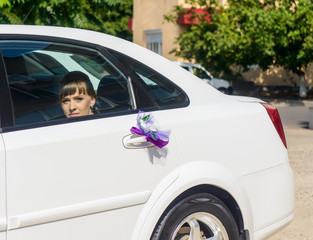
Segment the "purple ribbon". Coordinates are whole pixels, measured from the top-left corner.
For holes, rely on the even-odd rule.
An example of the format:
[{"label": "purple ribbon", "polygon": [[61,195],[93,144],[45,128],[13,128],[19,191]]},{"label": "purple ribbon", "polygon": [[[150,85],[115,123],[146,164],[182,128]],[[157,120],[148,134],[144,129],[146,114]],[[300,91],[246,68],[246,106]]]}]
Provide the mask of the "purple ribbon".
[{"label": "purple ribbon", "polygon": [[154,117],[152,114],[144,112],[139,110],[139,112],[137,116],[137,127],[132,127],[130,131],[135,134],[146,136],[147,141],[152,143],[156,146],[160,148],[164,147],[168,144],[169,140],[170,131],[161,131],[157,130],[157,127],[155,126]]},{"label": "purple ribbon", "polygon": [[156,146],[160,148],[162,148],[167,145],[169,141],[167,140],[163,140],[160,138],[168,138],[169,134],[169,132],[165,131],[160,131],[154,132],[148,131],[150,132],[145,133],[139,129],[135,127],[132,127],[130,131],[135,134],[146,136],[146,140],[152,143]]}]

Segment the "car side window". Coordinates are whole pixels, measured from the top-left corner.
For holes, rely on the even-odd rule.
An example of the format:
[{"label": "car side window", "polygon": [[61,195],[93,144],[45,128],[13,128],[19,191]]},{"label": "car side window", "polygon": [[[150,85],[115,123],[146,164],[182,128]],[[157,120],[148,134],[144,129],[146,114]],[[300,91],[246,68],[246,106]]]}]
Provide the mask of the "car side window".
[{"label": "car side window", "polygon": [[195,75],[200,78],[203,79],[211,79],[211,78],[205,71],[201,69],[196,67],[192,67],[194,75]]},{"label": "car side window", "polygon": [[7,73],[10,90],[13,104],[15,125],[27,124],[51,120],[64,117],[58,98],[61,81],[67,73],[74,71],[78,71],[82,72],[88,76],[97,95],[97,100],[95,106],[98,112],[116,111],[132,109],[133,105],[128,80],[103,54],[94,49],[71,44],[63,44],[54,42],[15,40],[1,40],[0,44]]},{"label": "car side window", "polygon": [[[157,72],[141,63],[133,59],[118,52],[112,50],[108,50],[132,75],[136,77],[136,78],[146,90],[146,91],[159,107],[176,107],[187,106],[189,102],[188,98],[182,90],[163,76]],[[140,105],[140,103],[137,104]]]},{"label": "car side window", "polygon": [[184,66],[180,66],[183,68],[188,71],[189,71],[189,67]]}]

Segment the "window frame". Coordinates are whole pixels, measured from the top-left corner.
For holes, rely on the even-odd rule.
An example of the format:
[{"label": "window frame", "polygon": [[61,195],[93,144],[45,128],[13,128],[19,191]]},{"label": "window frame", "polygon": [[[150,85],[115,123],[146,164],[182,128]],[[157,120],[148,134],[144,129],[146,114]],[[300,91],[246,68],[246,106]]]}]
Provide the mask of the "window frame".
[{"label": "window frame", "polygon": [[14,124],[13,107],[12,100],[9,87],[8,79],[6,69],[3,58],[2,51],[0,48],[0,133],[3,132],[2,128],[10,126]]},{"label": "window frame", "polygon": [[[190,102],[189,98],[185,91],[176,84],[174,83],[163,75],[141,62],[131,57],[113,49],[106,48],[110,55],[110,51],[115,52],[139,64],[144,66],[144,67],[150,71],[153,71],[156,76],[157,74],[159,78],[162,78],[162,80],[167,82],[168,84],[177,89],[183,94],[186,100],[185,103],[179,104],[170,105],[162,106],[158,105],[152,97],[144,86],[145,86],[145,84],[141,78],[133,75],[127,68],[116,59],[117,63],[118,63],[120,68],[123,68],[126,73],[127,71],[129,75],[132,79],[136,80],[135,83],[138,84],[142,91],[154,102],[156,106],[155,107],[143,108],[140,110],[162,110],[180,108],[189,106]],[[138,98],[137,96],[136,101]],[[138,105],[138,100],[137,103]]]},{"label": "window frame", "polygon": [[[171,81],[144,64],[118,51],[100,45],[78,40],[48,36],[34,35],[2,34],[4,35],[0,35],[0,40],[6,40],[45,41],[63,44],[70,44],[93,49],[98,51],[102,54],[118,68],[125,77],[130,77],[133,88],[138,90],[135,93],[135,101],[138,102],[139,94],[143,94],[145,98],[149,101],[151,106],[142,108],[139,110],[151,111],[184,107],[189,106],[189,99],[186,93],[179,87]],[[165,106],[161,107],[157,105],[150,95],[135,76],[128,71],[115,57],[111,55],[109,51],[114,51],[143,65],[158,74],[168,82],[180,90],[185,96],[188,102],[182,106]],[[14,125],[14,109],[9,88],[8,78],[2,54],[0,54],[0,74],[2,77],[0,81],[1,92],[0,99],[0,132],[7,132],[48,126],[95,119],[117,116],[132,114],[137,113],[139,109],[134,109],[117,111],[104,113],[88,116],[83,116],[78,118],[64,119],[56,119],[52,121],[46,121],[30,123],[31,124]]]},{"label": "window frame", "polygon": [[[144,32],[146,39],[146,48],[162,56],[163,52],[163,33],[162,29],[158,29],[154,30],[150,30],[144,31]],[[156,46],[158,47],[155,47]]]}]

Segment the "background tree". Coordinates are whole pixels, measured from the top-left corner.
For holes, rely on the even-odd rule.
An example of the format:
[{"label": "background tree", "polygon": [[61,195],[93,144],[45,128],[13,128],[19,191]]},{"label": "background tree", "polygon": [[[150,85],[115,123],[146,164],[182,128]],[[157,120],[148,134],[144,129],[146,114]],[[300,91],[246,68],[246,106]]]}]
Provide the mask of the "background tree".
[{"label": "background tree", "polygon": [[[183,12],[187,13],[191,13],[193,18],[197,20],[200,24],[193,24],[189,27],[177,38],[179,48],[172,51],[177,55],[189,60],[193,59],[202,64],[212,71],[230,73],[230,66],[235,64],[241,66],[243,70],[247,70],[249,66],[255,64],[259,66],[263,69],[267,69],[272,66],[280,66],[302,77],[303,77],[307,67],[313,60],[313,5],[311,0],[229,0],[227,6],[223,7],[218,5],[218,1],[212,0],[208,3],[204,0],[190,0],[186,1],[192,5],[191,10],[185,10],[181,6],[177,6],[165,19],[176,23],[178,15]],[[201,8],[205,9],[210,16],[211,21],[209,22],[202,16],[196,15],[192,9]]]},{"label": "background tree", "polygon": [[81,28],[99,31],[121,37],[131,41],[132,35],[128,28],[128,19],[132,18],[132,0],[9,0],[0,0],[0,23],[23,24],[46,25],[72,27]]}]

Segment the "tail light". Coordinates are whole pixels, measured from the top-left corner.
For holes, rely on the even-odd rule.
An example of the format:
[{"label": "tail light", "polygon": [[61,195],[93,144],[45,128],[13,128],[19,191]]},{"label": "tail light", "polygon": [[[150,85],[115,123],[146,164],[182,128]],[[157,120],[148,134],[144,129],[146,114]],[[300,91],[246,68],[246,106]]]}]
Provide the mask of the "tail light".
[{"label": "tail light", "polygon": [[266,109],[268,114],[280,137],[285,147],[287,148],[287,145],[285,136],[282,124],[278,110],[273,106],[267,103],[261,103],[265,108]]}]

